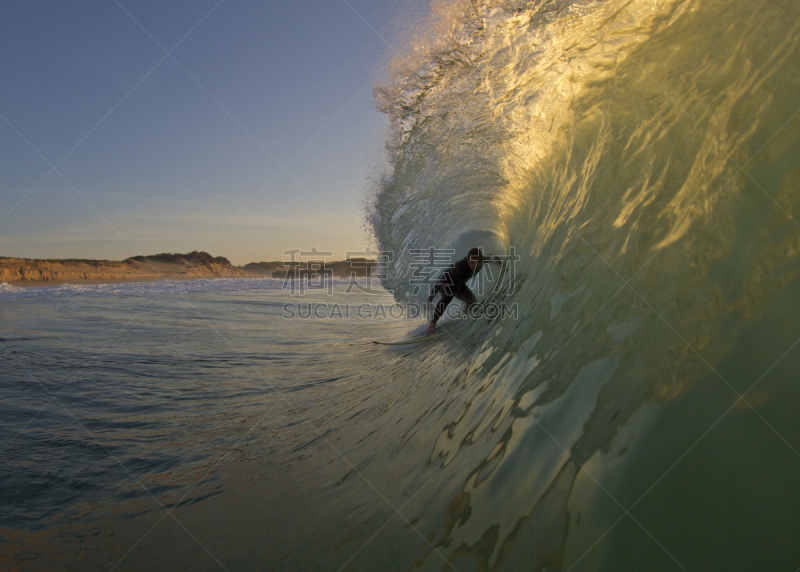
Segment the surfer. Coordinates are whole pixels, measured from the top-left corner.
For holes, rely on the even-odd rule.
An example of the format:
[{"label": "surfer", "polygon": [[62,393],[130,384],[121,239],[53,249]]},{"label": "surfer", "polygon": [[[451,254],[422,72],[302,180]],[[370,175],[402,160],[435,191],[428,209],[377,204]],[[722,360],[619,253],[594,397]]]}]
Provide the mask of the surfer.
[{"label": "surfer", "polygon": [[468,311],[477,301],[473,292],[467,287],[466,283],[481,270],[484,262],[484,257],[480,248],[472,248],[466,257],[457,262],[442,273],[441,277],[434,287],[432,293],[428,298],[428,303],[432,302],[433,298],[441,291],[442,296],[436,306],[431,320],[427,328],[427,333],[433,333],[437,322],[451,301],[455,297],[464,302]]}]

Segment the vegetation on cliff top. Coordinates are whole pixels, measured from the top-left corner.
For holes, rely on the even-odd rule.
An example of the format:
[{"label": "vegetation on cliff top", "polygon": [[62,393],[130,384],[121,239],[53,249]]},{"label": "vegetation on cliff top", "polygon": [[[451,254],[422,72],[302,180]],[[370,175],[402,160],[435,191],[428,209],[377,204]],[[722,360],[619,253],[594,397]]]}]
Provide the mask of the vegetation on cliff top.
[{"label": "vegetation on cliff top", "polygon": [[197,263],[205,265],[217,264],[231,266],[230,261],[226,258],[221,256],[215,257],[204,251],[193,251],[187,254],[173,253],[164,253],[147,256],[135,256],[124,260],[123,262],[130,262],[134,261],[143,262],[152,262],[173,263],[186,264]]}]

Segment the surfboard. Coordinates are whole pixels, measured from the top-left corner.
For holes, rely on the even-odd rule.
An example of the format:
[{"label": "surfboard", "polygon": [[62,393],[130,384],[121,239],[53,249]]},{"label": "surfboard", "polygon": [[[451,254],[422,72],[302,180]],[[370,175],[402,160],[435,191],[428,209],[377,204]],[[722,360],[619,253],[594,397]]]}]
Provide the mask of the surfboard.
[{"label": "surfboard", "polygon": [[385,341],[373,340],[373,343],[383,345],[405,345],[412,344],[429,341],[438,338],[442,333],[434,333],[430,334],[421,336],[416,336],[394,341]]}]

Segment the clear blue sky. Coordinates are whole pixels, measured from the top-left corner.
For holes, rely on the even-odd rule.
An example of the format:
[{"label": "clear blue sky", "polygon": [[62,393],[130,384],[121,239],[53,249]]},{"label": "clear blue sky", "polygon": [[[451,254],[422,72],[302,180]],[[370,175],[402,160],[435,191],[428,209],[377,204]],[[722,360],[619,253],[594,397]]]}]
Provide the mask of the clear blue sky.
[{"label": "clear blue sky", "polygon": [[372,108],[372,86],[386,64],[403,30],[429,12],[427,0],[301,0],[296,2],[224,0],[156,1],[112,0],[73,2],[6,0],[0,3],[0,212],[0,255],[36,258],[124,258],[135,255],[203,249],[237,263],[283,258],[282,252],[291,248],[330,250],[336,259],[372,243],[365,229],[363,206],[371,191],[370,175],[381,168],[386,119]]}]

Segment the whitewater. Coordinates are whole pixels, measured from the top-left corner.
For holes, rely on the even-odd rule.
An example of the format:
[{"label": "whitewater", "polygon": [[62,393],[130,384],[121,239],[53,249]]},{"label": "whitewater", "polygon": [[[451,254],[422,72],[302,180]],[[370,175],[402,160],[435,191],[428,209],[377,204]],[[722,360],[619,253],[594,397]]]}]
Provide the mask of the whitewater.
[{"label": "whitewater", "polygon": [[[387,264],[375,288],[290,291],[281,281],[252,279],[0,289],[0,489],[0,567],[9,569],[556,570],[799,570],[800,498],[800,221],[800,6],[796,1],[639,0],[467,1],[434,3],[431,15],[389,56],[391,73],[374,87],[375,103],[391,125],[386,148],[392,169],[374,187],[367,215]],[[462,257],[472,245],[515,261],[472,282],[482,304],[515,309],[508,315],[443,320],[439,339],[415,346],[389,347],[372,344],[423,331],[425,319],[383,311],[360,315],[286,314],[286,304],[344,304],[409,308],[425,300],[414,256],[431,249]]]}]

